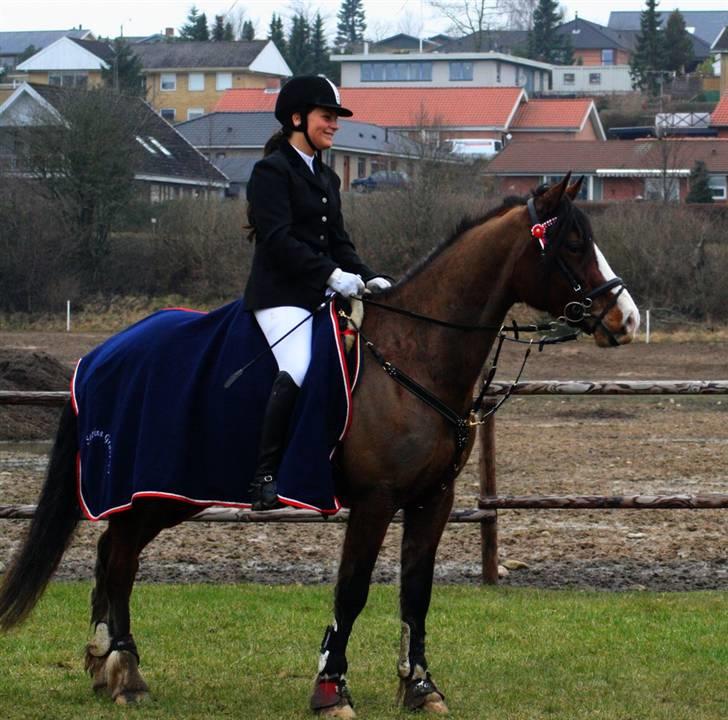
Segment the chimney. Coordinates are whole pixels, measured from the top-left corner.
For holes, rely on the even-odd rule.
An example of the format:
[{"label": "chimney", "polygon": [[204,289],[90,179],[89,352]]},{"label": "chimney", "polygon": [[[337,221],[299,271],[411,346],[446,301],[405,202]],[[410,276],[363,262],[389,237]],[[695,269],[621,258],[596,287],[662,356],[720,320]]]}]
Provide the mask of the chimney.
[{"label": "chimney", "polygon": [[166,27],[164,33],[165,37],[173,37],[174,35],[174,27]]}]

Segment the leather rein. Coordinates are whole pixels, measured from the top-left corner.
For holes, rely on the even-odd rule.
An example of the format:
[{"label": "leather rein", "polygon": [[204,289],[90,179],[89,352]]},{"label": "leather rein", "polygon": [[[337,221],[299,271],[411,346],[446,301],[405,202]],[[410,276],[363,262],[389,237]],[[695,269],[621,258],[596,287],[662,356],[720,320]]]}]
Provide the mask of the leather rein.
[{"label": "leather rein", "polygon": [[[584,331],[591,334],[599,325],[608,337],[611,344],[619,344],[613,334],[603,323],[605,315],[616,303],[624,287],[622,280],[616,277],[604,283],[588,293],[584,292],[580,282],[558,253],[556,261],[558,269],[569,283],[579,300],[568,302],[561,317],[546,324],[518,325],[514,322],[510,325],[471,325],[449,322],[412,311],[382,303],[365,296],[361,298],[364,303],[416,320],[464,332],[485,331],[498,332],[498,342],[489,371],[484,377],[480,390],[467,415],[463,416],[397,366],[388,361],[345,311],[339,309],[338,314],[352,323],[376,361],[389,376],[410,393],[434,410],[453,426],[455,434],[455,452],[451,468],[452,480],[461,468],[462,456],[470,441],[472,428],[482,425],[510,398],[524,371],[535,339],[528,341],[519,339],[519,333],[532,333],[553,331],[560,326],[574,327],[589,317],[595,321]],[[519,372],[502,397],[486,412],[481,412],[485,396],[497,372],[497,363],[505,340],[528,344]],[[531,234],[539,243],[543,259],[546,255],[548,229],[557,223],[558,215],[540,223],[533,198],[529,198],[527,206],[532,223]],[[621,288],[599,316],[594,317],[589,312],[594,298],[606,293],[617,287]],[[578,330],[569,334],[555,337],[542,337],[538,342],[539,350],[548,345],[577,339],[580,334]],[[507,332],[512,332],[514,337],[508,337]]]}]

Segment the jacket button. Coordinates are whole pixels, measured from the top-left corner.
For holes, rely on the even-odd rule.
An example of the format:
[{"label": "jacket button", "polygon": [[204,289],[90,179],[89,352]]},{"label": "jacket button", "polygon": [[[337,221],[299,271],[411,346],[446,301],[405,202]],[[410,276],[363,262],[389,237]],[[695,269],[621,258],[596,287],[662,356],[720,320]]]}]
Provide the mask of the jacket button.
[{"label": "jacket button", "polygon": [[325,240],[325,236],[324,235],[320,235],[319,238],[319,240],[323,241]]},{"label": "jacket button", "polygon": [[326,216],[322,216],[322,222],[326,222],[327,221],[327,217]]},{"label": "jacket button", "polygon": [[322,197],[322,201],[323,203],[327,203],[328,201],[327,197]]}]

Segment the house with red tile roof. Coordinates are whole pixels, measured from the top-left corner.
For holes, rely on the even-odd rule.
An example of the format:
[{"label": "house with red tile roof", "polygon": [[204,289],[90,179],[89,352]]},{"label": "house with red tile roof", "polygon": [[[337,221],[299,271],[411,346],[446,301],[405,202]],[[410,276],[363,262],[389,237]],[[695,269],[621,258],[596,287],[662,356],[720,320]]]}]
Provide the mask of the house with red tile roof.
[{"label": "house with red tile roof", "polygon": [[505,195],[523,195],[542,183],[562,178],[568,172],[585,176],[583,199],[597,201],[620,201],[640,199],[655,199],[684,200],[689,191],[689,176],[697,161],[703,161],[707,168],[714,199],[719,202],[726,202],[728,195],[728,140],[693,138],[689,139],[646,139],[634,141],[560,141],[537,143],[511,143],[489,163],[484,173],[495,177],[501,193]]},{"label": "house with red tile roof", "polygon": [[[523,89],[514,87],[502,88],[382,88],[342,88],[342,103],[353,111],[357,121],[373,124],[420,138],[424,131],[435,142],[463,138],[493,138],[502,142],[515,141],[571,139],[576,140],[605,140],[606,136],[593,102],[590,98],[530,100]],[[250,112],[273,111],[277,93],[258,89],[242,88],[228,90],[216,105],[216,112]]]},{"label": "house with red tile roof", "polygon": [[533,141],[573,139],[571,140],[606,140],[606,135],[594,103],[590,98],[554,99],[535,99],[521,103],[510,127],[512,141],[528,140]]},{"label": "house with red tile roof", "polygon": [[724,93],[715,109],[711,114],[710,119],[710,127],[716,130],[718,134],[718,137],[728,139],[728,92]]}]

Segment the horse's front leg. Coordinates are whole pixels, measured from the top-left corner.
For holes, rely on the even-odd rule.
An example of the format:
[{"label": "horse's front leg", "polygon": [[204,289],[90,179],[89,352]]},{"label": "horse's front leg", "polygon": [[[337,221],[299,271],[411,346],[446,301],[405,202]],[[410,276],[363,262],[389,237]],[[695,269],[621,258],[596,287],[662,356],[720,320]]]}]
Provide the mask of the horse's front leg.
[{"label": "horse's front leg", "polygon": [[406,708],[444,714],[448,712],[443,695],[435,685],[430,675],[425,653],[426,619],[430,603],[436,552],[453,504],[454,493],[451,482],[444,490],[434,495],[423,504],[406,508],[405,513],[401,557],[401,589],[400,598],[401,620],[401,638],[398,671],[400,678],[400,700]]},{"label": "horse's front leg", "polygon": [[335,591],[334,622],[326,630],[322,644],[318,672],[310,704],[311,708],[317,713],[334,717],[353,718],[355,714],[352,708],[353,704],[344,678],[348,668],[346,649],[355,620],[366,604],[372,571],[393,513],[382,507],[382,503],[372,500],[352,507],[348,523]]}]

